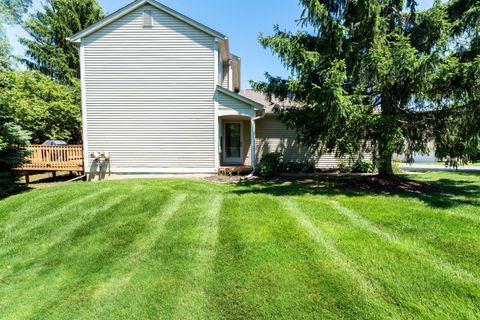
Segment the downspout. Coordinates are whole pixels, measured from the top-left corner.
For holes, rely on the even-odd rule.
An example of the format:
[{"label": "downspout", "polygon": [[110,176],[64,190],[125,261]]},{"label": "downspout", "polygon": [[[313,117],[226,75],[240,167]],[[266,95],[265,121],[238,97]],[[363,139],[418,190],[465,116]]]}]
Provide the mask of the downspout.
[{"label": "downspout", "polygon": [[[255,140],[256,142],[255,136],[252,136],[251,139],[253,144],[252,145],[252,172],[247,176],[246,176],[244,180],[248,180],[254,177],[256,170],[256,163],[257,161],[255,153],[256,153],[256,149]],[[266,116],[266,112],[262,112],[264,113],[260,116],[255,117],[251,119],[251,127],[253,123],[254,126],[255,125],[255,121],[259,120],[265,117]],[[252,134],[255,134],[256,131],[255,130],[251,130]]]}]

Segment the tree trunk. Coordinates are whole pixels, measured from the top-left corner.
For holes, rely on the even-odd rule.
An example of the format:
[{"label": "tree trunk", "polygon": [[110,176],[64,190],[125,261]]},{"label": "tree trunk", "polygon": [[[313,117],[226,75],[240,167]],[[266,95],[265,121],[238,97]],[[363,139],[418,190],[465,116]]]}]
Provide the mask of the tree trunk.
[{"label": "tree trunk", "polygon": [[383,178],[392,178],[394,175],[392,163],[393,154],[392,153],[384,152],[379,155],[379,166],[378,170],[379,172],[379,176]]},{"label": "tree trunk", "polygon": [[382,111],[382,115],[384,116],[381,133],[381,137],[379,142],[378,162],[378,166],[379,176],[383,178],[391,178],[394,176],[392,163],[393,157],[393,153],[391,147],[391,141],[389,141],[390,131],[395,129],[395,121],[393,117],[394,111],[394,102],[390,99],[388,97],[382,96],[381,107]]}]

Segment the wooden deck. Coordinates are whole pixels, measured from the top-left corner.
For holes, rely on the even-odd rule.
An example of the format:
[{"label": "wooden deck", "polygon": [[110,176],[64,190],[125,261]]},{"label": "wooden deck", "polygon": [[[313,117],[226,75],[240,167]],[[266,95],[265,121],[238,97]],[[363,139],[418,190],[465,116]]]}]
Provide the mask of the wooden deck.
[{"label": "wooden deck", "polygon": [[82,172],[84,171],[83,156],[83,147],[80,145],[54,146],[31,145],[27,148],[33,152],[27,158],[30,162],[14,169],[18,171],[43,171],[50,172],[63,171]]}]

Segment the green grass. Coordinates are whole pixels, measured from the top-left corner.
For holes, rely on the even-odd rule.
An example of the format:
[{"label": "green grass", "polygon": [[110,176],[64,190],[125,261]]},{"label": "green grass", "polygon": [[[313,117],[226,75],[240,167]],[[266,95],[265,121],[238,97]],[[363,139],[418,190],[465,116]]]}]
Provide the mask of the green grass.
[{"label": "green grass", "polygon": [[150,180],[77,183],[27,192],[0,200],[0,318],[9,319],[295,319],[479,319],[480,313],[480,173],[429,172],[414,176],[417,180],[428,181],[440,187],[435,194],[378,192],[373,194],[354,188],[343,189],[328,181],[313,182],[253,183],[237,186],[189,180]]}]

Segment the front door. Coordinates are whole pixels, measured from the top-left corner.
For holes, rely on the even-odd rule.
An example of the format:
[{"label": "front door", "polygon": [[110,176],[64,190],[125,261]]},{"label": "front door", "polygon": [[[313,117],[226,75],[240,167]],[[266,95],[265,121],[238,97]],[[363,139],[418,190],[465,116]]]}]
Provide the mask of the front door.
[{"label": "front door", "polygon": [[224,164],[243,164],[242,149],[242,122],[225,122],[224,127]]}]

